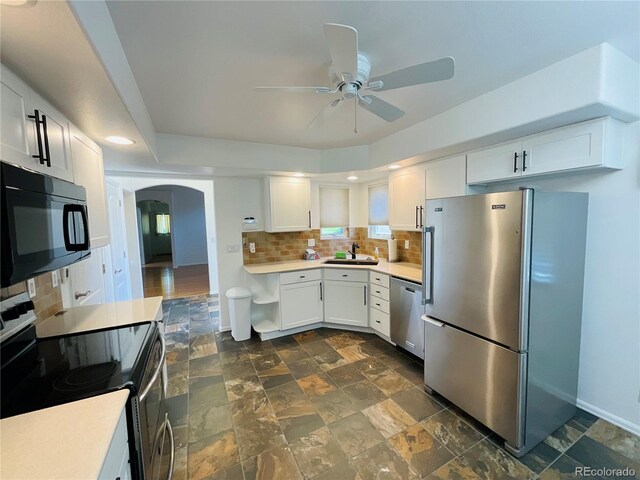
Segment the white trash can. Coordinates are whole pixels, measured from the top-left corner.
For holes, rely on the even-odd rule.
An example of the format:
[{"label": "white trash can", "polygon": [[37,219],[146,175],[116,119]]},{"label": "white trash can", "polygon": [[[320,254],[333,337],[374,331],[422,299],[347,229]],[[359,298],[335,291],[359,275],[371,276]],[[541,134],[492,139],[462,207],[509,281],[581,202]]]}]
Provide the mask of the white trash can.
[{"label": "white trash can", "polygon": [[232,335],[235,341],[241,341],[248,340],[251,335],[251,319],[250,317],[252,292],[247,288],[243,287],[234,287],[226,291],[226,296],[228,299],[229,306],[230,320]]}]

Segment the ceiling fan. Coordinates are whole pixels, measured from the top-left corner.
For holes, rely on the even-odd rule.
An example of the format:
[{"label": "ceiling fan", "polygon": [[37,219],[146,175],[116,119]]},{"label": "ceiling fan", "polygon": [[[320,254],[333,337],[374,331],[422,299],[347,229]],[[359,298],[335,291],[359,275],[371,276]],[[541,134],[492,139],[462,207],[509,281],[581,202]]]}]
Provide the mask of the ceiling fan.
[{"label": "ceiling fan", "polygon": [[403,116],[405,112],[376,96],[363,92],[374,91],[378,92],[450,79],[454,74],[454,59],[449,57],[404,68],[377,77],[369,78],[371,67],[368,57],[363,53],[358,51],[358,34],[356,29],[350,26],[331,23],[326,23],[323,28],[328,45],[331,59],[329,75],[334,87],[287,87],[273,86],[255,87],[255,91],[266,92],[311,93],[318,94],[339,94],[340,96],[327,105],[310,123],[309,127],[320,126],[347,100],[354,99],[354,117],[355,123],[354,132],[358,134],[357,121],[357,105],[388,122],[392,122]]}]

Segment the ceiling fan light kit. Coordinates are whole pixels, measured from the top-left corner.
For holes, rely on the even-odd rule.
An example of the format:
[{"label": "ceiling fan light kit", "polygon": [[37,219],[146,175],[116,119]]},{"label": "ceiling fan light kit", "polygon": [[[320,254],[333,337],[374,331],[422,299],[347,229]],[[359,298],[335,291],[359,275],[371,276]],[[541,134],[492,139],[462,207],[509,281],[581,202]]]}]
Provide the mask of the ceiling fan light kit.
[{"label": "ceiling fan light kit", "polygon": [[323,26],[331,60],[329,70],[329,78],[335,87],[256,87],[255,91],[268,92],[309,93],[322,94],[341,94],[320,111],[307,127],[321,127],[345,100],[354,100],[354,132],[358,134],[357,121],[357,105],[390,123],[402,117],[406,113],[398,108],[371,94],[362,95],[361,91],[384,91],[450,79],[454,76],[455,62],[453,58],[449,57],[408,67],[388,73],[370,80],[371,64],[366,54],[358,51],[358,34],[356,29],[346,25],[328,23]]}]

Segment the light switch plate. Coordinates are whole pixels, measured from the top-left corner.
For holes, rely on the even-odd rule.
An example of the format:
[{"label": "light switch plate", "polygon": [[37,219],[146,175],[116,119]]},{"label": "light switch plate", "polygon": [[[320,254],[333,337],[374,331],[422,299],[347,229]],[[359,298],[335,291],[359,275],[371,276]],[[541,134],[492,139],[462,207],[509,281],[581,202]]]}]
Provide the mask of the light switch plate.
[{"label": "light switch plate", "polygon": [[35,279],[30,279],[27,281],[28,291],[29,297],[32,298],[36,296],[36,292]]},{"label": "light switch plate", "polygon": [[255,253],[256,251],[255,243],[250,243],[249,246],[250,253]]},{"label": "light switch plate", "polygon": [[310,238],[309,240],[308,238],[308,247],[314,247],[315,245],[315,240],[314,238]]},{"label": "light switch plate", "polygon": [[57,270],[55,270],[51,272],[52,278],[52,287],[54,288],[58,287],[59,279]]},{"label": "light switch plate", "polygon": [[410,241],[409,240],[405,240],[405,244],[404,247],[405,249],[409,249],[410,248],[409,243]]}]

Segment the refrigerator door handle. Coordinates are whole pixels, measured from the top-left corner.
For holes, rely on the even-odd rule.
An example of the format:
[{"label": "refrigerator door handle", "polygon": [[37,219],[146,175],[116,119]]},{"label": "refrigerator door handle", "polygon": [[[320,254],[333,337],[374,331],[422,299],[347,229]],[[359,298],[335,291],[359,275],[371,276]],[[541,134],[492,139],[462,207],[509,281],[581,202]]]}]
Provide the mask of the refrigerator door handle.
[{"label": "refrigerator door handle", "polygon": [[[423,257],[422,280],[423,289],[422,290],[422,304],[424,305],[433,303],[433,299],[434,255],[433,248],[434,250],[434,226],[424,227],[423,232],[422,244]],[[427,243],[427,233],[429,236],[429,243]],[[427,266],[429,269],[429,273],[427,276]],[[429,246],[428,255],[427,254],[427,246]]]},{"label": "refrigerator door handle", "polygon": [[424,321],[438,327],[444,327],[445,324],[444,323],[431,318],[425,315],[422,315],[421,318]]}]

